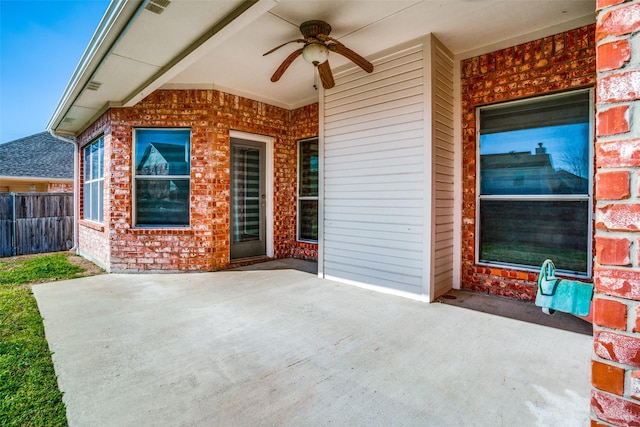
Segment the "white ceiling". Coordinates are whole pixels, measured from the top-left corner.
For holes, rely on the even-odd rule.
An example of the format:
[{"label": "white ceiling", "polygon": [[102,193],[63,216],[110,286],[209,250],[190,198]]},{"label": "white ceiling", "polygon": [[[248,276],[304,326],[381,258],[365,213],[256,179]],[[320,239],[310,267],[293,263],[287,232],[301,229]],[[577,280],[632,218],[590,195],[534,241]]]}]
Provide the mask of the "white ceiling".
[{"label": "white ceiling", "polygon": [[[129,0],[116,0],[121,10],[113,11],[111,19],[116,25],[106,26],[104,34],[97,32],[92,43],[111,47],[97,52],[87,68],[67,91],[71,96],[63,99],[49,126],[71,134],[77,133],[109,105],[133,105],[157,88],[215,88],[288,108],[305,105],[318,100],[318,92],[314,88],[314,68],[301,58],[297,59],[277,83],[271,83],[270,77],[285,57],[300,45],[290,44],[265,57],[263,53],[280,44],[300,37],[299,25],[306,20],[321,19],[332,25],[331,35],[366,58],[410,40],[432,33],[460,59],[555,33],[595,21],[595,0],[367,0],[347,1],[325,0],[260,0],[246,9],[247,3],[239,0],[217,1],[173,0],[162,14],[158,15],[147,10],[135,9]],[[332,69],[349,65],[348,60],[332,52],[329,59]],[[97,91],[85,90],[88,82],[102,83]]]}]

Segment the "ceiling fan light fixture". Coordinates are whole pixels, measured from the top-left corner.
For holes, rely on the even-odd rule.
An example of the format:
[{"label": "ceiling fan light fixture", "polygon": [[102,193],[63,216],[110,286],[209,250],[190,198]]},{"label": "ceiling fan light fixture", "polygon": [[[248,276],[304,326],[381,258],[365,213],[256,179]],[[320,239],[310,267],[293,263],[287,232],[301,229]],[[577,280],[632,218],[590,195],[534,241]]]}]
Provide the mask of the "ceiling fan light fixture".
[{"label": "ceiling fan light fixture", "polygon": [[302,55],[305,60],[306,61],[316,66],[323,63],[327,61],[329,54],[329,50],[324,44],[310,43],[303,48]]}]

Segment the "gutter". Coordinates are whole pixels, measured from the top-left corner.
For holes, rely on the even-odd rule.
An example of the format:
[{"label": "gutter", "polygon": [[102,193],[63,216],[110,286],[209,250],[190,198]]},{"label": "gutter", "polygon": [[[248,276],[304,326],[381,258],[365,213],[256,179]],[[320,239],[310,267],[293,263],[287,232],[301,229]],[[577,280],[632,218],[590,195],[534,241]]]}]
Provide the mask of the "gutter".
[{"label": "gutter", "polygon": [[[88,84],[129,28],[135,19],[150,0],[112,0],[73,73],[64,91],[48,124],[47,129],[57,128],[62,122],[69,111]],[[112,32],[118,31],[115,37],[111,38]],[[59,138],[53,132],[54,137]]]},{"label": "gutter", "polygon": [[79,146],[77,141],[57,134],[55,132],[51,127],[48,131],[50,135],[57,139],[74,145],[74,163],[73,167],[74,173],[73,183],[74,181],[73,190],[74,217],[73,226],[73,247],[69,250],[78,254],[79,220],[79,158],[78,160],[79,152]]}]

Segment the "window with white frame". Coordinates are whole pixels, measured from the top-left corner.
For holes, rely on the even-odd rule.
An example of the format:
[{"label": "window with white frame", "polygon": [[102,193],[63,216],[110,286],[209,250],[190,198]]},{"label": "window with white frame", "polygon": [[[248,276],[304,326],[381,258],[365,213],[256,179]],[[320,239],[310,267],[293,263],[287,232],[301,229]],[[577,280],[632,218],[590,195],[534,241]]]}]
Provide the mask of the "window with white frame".
[{"label": "window with white frame", "polygon": [[318,142],[317,138],[302,140],[298,142],[298,213],[297,217],[298,229],[298,240],[303,241],[317,242],[318,238]]},{"label": "window with white frame", "polygon": [[533,267],[539,268],[545,259],[552,259],[560,272],[589,277],[591,270],[592,154],[592,97],[590,89],[561,94],[552,95],[478,108],[479,145],[478,182],[477,261],[481,263]]},{"label": "window with white frame", "polygon": [[135,200],[134,205],[135,225],[139,227],[189,227],[190,219],[189,211],[190,203],[190,129],[136,129],[134,154],[135,158],[135,171],[134,182]]},{"label": "window with white frame", "polygon": [[83,149],[84,164],[83,171],[83,218],[92,221],[102,223],[103,219],[104,174],[104,138],[101,137]]}]

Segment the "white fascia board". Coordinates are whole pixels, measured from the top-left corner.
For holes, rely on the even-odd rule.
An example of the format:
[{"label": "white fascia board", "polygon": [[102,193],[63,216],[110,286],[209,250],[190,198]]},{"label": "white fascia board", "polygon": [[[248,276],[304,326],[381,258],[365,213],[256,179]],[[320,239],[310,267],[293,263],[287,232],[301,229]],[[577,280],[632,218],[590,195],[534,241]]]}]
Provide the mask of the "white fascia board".
[{"label": "white fascia board", "polygon": [[79,95],[114,47],[140,12],[146,3],[133,0],[113,0],[109,5],[102,19],[92,37],[69,81],[47,125],[47,131],[55,131],[66,115]]}]

